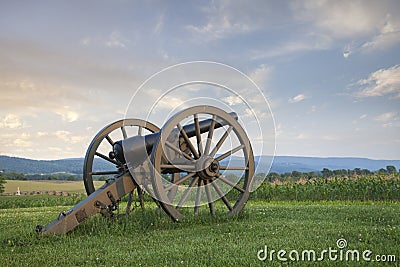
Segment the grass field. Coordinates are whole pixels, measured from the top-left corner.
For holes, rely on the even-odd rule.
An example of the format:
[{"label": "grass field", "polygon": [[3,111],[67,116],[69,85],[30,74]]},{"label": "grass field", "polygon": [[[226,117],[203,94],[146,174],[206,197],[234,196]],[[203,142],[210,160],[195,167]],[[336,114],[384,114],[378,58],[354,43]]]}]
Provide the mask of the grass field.
[{"label": "grass field", "polygon": [[[270,202],[253,200],[249,202],[240,216],[235,218],[225,218],[223,206],[217,205],[217,217],[211,217],[204,206],[197,218],[188,214],[183,222],[174,223],[162,212],[158,212],[154,203],[148,202],[144,210],[139,209],[112,222],[98,215],[87,221],[67,235],[39,238],[35,237],[34,230],[35,224],[45,224],[56,218],[60,210],[67,210],[69,206],[52,206],[10,209],[0,209],[0,226],[2,230],[0,236],[0,266],[79,266],[83,265],[106,266],[279,266],[283,265],[308,266],[387,266],[383,263],[359,261],[329,261],[326,254],[323,261],[314,262],[302,261],[285,263],[277,259],[276,252],[272,260],[260,261],[257,256],[258,252],[268,245],[268,250],[284,250],[288,252],[292,250],[314,250],[318,253],[325,249],[338,249],[336,240],[343,238],[348,242],[344,250],[372,250],[371,258],[380,255],[396,255],[396,262],[391,262],[391,266],[400,264],[400,206],[398,202],[369,202],[329,201],[307,202],[286,201]],[[28,202],[39,196],[26,196]]]},{"label": "grass field", "polygon": [[[82,181],[62,181],[56,180],[52,181],[46,180],[36,180],[32,181],[14,180],[7,180],[5,186],[5,193],[13,193],[17,192],[18,186],[21,192],[28,191],[28,192],[33,191],[53,191],[74,192],[85,192],[84,186]],[[104,184],[104,181],[93,181],[96,187]]]},{"label": "grass field", "polygon": [[[229,218],[225,216],[226,209],[220,200],[215,205],[217,215],[214,219],[203,206],[199,215],[195,217],[187,210],[183,222],[175,223],[163,212],[158,211],[156,204],[147,196],[144,210],[139,208],[128,216],[119,216],[113,221],[97,215],[82,224],[68,235],[37,238],[34,229],[37,224],[45,225],[56,219],[60,211],[67,210],[85,197],[83,196],[53,196],[45,195],[23,196],[0,196],[0,266],[198,266],[374,266],[400,266],[400,181],[398,176],[375,176],[321,180],[300,181],[293,183],[265,183],[254,193],[239,217]],[[83,182],[61,182],[7,181],[6,188],[14,191],[19,186],[28,186],[30,191],[44,191],[49,190],[83,192]],[[353,257],[355,252],[359,253],[359,262]],[[232,199],[234,194],[229,193],[227,198]],[[361,255],[365,250],[367,261]],[[123,201],[119,210],[124,211]],[[311,251],[316,253],[314,261]],[[329,256],[324,250],[332,252]],[[386,260],[378,263],[377,259]]]}]

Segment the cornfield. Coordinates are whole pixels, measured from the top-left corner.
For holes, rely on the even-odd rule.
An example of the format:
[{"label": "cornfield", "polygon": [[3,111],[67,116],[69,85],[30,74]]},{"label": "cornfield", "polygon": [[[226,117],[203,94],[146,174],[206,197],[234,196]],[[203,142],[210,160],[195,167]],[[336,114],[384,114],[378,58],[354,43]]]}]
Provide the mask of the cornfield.
[{"label": "cornfield", "polygon": [[316,201],[321,200],[334,201],[338,200],[351,201],[400,201],[400,177],[397,175],[390,176],[386,175],[382,176],[378,175],[370,175],[368,176],[359,176],[327,179],[321,178],[306,180],[302,180],[295,182],[274,183],[266,182],[259,187],[251,196],[253,199],[272,200],[279,200]]}]

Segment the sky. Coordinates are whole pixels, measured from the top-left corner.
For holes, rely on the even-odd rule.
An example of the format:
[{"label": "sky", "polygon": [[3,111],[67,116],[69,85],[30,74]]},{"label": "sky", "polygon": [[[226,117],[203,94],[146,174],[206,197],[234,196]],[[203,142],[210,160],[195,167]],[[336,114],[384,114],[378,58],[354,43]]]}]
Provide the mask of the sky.
[{"label": "sky", "polygon": [[[37,159],[53,159],[83,157],[92,138],[104,125],[124,117],[132,96],[140,85],[153,74],[172,65],[192,61],[211,61],[229,65],[250,77],[258,86],[268,101],[274,118],[276,155],[331,157],[365,157],[375,159],[400,159],[400,1],[171,1],[10,1],[0,1],[0,154]],[[140,117],[149,107],[144,104],[133,107],[130,115]]]}]

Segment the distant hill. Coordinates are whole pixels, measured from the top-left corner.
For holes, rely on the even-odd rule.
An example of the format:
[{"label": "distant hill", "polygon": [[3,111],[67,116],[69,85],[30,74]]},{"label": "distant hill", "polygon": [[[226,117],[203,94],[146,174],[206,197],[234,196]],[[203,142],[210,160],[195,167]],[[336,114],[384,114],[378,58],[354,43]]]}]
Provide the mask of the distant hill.
[{"label": "distant hill", "polygon": [[[317,172],[325,168],[333,170],[338,169],[352,169],[356,168],[367,169],[374,171],[392,164],[398,170],[400,167],[400,160],[375,160],[364,158],[340,158],[334,157],[330,158],[308,157],[280,156],[275,156],[271,171],[273,172],[282,173],[295,171],[306,172]],[[47,174],[61,172],[76,174],[82,174],[83,164],[84,159],[80,158],[53,160],[34,160],[22,158],[5,156],[0,156],[0,170],[4,170],[7,172],[14,172],[28,174]],[[271,160],[266,156],[255,156],[256,164],[260,162],[257,172],[267,172],[269,167],[267,163]],[[97,166],[96,170],[110,170],[110,164],[102,160],[96,161]],[[232,156],[230,164],[235,165],[234,162],[241,159]]]},{"label": "distant hill", "polygon": [[[14,172],[26,174],[49,174],[62,172],[74,174],[82,174],[83,170],[83,158],[75,158],[55,160],[35,160],[23,158],[4,156],[0,156],[0,170],[4,170],[7,172]],[[103,160],[97,160],[96,163],[98,167],[96,170],[110,170],[110,164],[106,162],[103,163]]]}]

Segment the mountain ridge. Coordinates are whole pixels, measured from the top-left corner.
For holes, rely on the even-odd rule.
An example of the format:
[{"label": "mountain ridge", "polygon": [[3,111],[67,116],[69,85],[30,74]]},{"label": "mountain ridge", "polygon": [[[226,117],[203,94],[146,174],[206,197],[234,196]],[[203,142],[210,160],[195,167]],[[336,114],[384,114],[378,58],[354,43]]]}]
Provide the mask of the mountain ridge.
[{"label": "mountain ridge", "polygon": [[[312,157],[290,156],[275,156],[270,172],[282,173],[295,171],[306,172],[320,172],[324,167],[332,170],[341,169],[352,169],[357,168],[375,171],[390,165],[395,166],[398,170],[400,167],[400,160],[380,160],[364,158],[350,157]],[[53,160],[38,160],[0,155],[0,170],[4,170],[7,172],[14,172],[26,174],[48,174],[62,172],[76,174],[82,174],[83,164],[84,158],[73,158]],[[257,172],[262,172],[267,173],[269,169],[269,163],[272,156],[255,156],[256,166],[259,161]],[[111,165],[107,162],[102,163],[99,159],[97,163],[101,170],[109,170]],[[234,161],[241,160],[236,157],[232,157],[231,162],[234,166]]]}]

